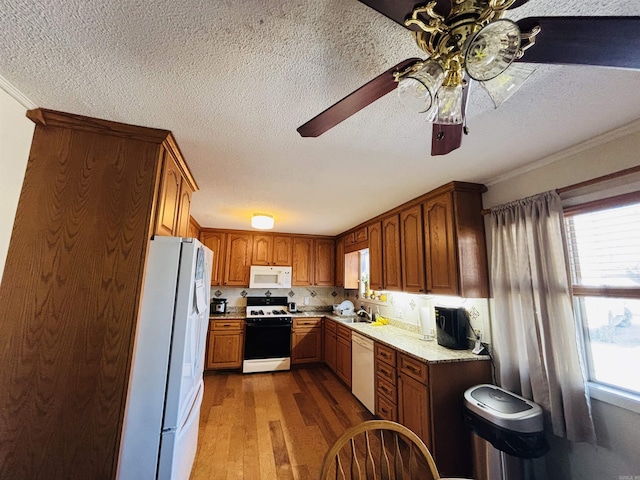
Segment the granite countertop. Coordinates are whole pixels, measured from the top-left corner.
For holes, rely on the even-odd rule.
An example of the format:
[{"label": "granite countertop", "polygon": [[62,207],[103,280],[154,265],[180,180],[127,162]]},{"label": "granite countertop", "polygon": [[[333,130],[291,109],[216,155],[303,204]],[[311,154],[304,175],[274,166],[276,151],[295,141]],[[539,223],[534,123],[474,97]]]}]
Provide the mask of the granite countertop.
[{"label": "granite countertop", "polygon": [[[346,317],[334,315],[328,312],[299,312],[293,314],[293,318],[326,317],[339,323],[362,335],[396,349],[421,361],[435,363],[469,361],[485,361],[490,359],[488,355],[475,355],[469,350],[454,350],[439,346],[435,340],[429,341],[422,340],[420,334],[392,325],[374,326],[368,323],[352,323],[354,316]],[[239,313],[231,313],[211,315],[210,320],[245,319],[246,315],[242,312]]]}]

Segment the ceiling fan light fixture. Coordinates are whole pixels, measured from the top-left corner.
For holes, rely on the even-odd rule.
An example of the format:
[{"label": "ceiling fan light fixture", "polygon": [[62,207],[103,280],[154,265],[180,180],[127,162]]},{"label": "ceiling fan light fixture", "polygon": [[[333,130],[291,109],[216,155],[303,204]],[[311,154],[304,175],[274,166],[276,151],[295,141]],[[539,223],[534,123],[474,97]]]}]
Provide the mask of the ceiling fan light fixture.
[{"label": "ceiling fan light fixture", "polygon": [[438,91],[437,97],[438,99],[438,112],[436,124],[459,124],[463,123],[463,114],[462,110],[463,96],[463,88],[461,84],[448,86],[442,86]]},{"label": "ceiling fan light fixture", "polygon": [[251,226],[254,228],[263,230],[272,229],[274,226],[274,218],[272,215],[264,213],[253,213],[251,220]]},{"label": "ceiling fan light fixture", "polygon": [[520,29],[516,23],[507,19],[500,19],[488,24],[472,36],[465,51],[465,69],[471,78],[478,81],[486,81],[495,78],[507,69],[517,57],[520,49],[521,39]]},{"label": "ceiling fan light fixture", "polygon": [[398,82],[397,92],[400,99],[403,104],[410,109],[418,113],[427,113],[431,122],[434,119],[437,111],[436,93],[443,81],[444,77],[444,71],[442,67],[438,62],[430,61],[423,64],[422,68],[414,72],[407,75]]},{"label": "ceiling fan light fixture", "polygon": [[497,108],[514,94],[526,81],[534,72],[536,68],[523,64],[517,63],[512,65],[501,74],[490,80],[479,82],[489,95]]}]

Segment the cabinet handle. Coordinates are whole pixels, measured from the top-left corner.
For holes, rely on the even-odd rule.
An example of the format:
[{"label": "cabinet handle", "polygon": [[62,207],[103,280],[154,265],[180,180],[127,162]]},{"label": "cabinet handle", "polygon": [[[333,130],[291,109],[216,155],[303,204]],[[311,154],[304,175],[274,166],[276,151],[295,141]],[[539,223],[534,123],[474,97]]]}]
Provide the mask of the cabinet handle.
[{"label": "cabinet handle", "polygon": [[389,410],[383,407],[380,407],[380,410],[383,414],[388,415],[390,414]]},{"label": "cabinet handle", "polygon": [[406,367],[409,370],[415,373],[420,373],[420,369],[418,369],[414,367],[411,365],[407,364]]},{"label": "cabinet handle", "polygon": [[392,392],[385,386],[381,385],[379,388],[386,393],[390,394]]}]

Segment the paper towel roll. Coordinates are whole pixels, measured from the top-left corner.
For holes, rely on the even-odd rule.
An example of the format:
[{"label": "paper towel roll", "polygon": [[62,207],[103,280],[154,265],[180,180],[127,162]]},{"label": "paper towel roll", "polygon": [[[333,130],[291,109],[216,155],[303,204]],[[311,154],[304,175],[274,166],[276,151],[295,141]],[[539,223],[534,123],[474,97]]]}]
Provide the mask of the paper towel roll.
[{"label": "paper towel roll", "polygon": [[420,307],[420,330],[422,335],[427,339],[433,339],[433,331],[435,324],[434,311],[433,307]]}]

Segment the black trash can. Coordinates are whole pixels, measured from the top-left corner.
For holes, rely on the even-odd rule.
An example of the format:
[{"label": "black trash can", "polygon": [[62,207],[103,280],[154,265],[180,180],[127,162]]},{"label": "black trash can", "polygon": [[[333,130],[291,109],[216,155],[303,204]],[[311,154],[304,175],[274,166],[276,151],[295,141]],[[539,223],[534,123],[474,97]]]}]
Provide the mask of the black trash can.
[{"label": "black trash can", "polygon": [[541,457],[550,449],[544,433],[543,412],[538,404],[494,385],[482,384],[469,388],[464,395],[464,412],[465,422],[473,430],[474,478],[478,480],[517,480],[523,463],[517,459]]}]

